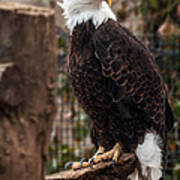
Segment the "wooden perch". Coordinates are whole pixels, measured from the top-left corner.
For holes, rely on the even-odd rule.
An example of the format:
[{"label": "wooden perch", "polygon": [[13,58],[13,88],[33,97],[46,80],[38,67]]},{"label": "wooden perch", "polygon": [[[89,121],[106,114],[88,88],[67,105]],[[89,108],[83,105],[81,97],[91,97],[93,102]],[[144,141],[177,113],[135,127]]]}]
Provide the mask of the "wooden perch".
[{"label": "wooden perch", "polygon": [[46,179],[47,180],[123,180],[127,179],[128,175],[130,175],[134,170],[137,167],[137,163],[136,158],[134,154],[123,154],[121,157],[121,158],[118,163],[114,164],[111,162],[103,162],[93,166],[93,168],[86,168],[74,171],[75,170],[70,170],[62,171],[62,172],[47,176]]}]

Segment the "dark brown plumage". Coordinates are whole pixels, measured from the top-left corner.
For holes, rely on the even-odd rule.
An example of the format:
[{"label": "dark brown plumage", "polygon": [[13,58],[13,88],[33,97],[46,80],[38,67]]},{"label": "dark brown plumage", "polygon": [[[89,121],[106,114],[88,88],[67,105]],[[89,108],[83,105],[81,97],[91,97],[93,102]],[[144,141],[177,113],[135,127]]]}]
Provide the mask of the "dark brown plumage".
[{"label": "dark brown plumage", "polygon": [[134,152],[137,147],[137,145],[142,143],[147,132],[153,132],[159,134],[163,141],[162,140],[161,148],[163,151],[164,165],[166,161],[167,135],[167,131],[171,129],[173,124],[173,116],[167,100],[167,96],[162,78],[151,54],[148,49],[127,30],[118,23],[110,19],[96,30],[91,20],[76,26],[71,37],[70,43],[69,66],[69,74],[75,94],[84,109],[90,117],[92,121],[92,141],[97,146],[102,146],[109,150],[118,142],[120,143],[125,152]]}]

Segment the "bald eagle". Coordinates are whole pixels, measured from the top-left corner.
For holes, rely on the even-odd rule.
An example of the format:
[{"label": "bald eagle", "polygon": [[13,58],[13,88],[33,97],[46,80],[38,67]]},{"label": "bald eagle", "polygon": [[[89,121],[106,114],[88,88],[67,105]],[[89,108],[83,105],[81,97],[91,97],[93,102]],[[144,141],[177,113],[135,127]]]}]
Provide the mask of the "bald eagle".
[{"label": "bald eagle", "polygon": [[97,163],[105,159],[117,161],[123,152],[134,153],[139,161],[141,168],[134,171],[134,173],[129,177],[133,180],[139,180],[141,176],[146,180],[158,180],[163,177],[165,167],[167,160],[167,134],[173,125],[173,115],[167,99],[167,94],[163,81],[153,57],[147,47],[141,42],[129,31],[118,22],[115,15],[110,8],[112,1],[96,0],[63,0],[63,2],[58,4],[63,8],[67,26],[70,31],[70,39],[69,58],[68,62],[69,68],[69,76],[76,96],[79,102],[91,119],[92,125],[91,135],[92,141],[98,149],[95,155],[88,161],[90,166],[92,162]]}]

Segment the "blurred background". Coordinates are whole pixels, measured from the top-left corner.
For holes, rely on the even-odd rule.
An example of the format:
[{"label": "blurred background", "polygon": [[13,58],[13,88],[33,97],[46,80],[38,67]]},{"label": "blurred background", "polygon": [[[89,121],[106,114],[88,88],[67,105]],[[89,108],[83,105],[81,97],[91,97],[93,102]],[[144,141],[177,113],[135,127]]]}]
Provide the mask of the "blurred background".
[{"label": "blurred background", "polygon": [[[169,158],[166,176],[166,180],[180,180],[180,0],[113,0],[112,9],[116,14],[120,23],[130,30],[149,47],[150,51],[153,53],[155,58],[169,91],[169,101],[174,112],[176,122],[173,129],[169,135]],[[47,6],[55,9],[57,13],[57,21],[58,56],[57,61],[59,66],[58,73],[58,88],[57,92],[58,110],[56,118],[54,122],[53,129],[51,136],[51,141],[49,147],[49,160],[47,166],[47,174],[57,172],[63,170],[65,162],[79,160],[83,157],[89,157],[95,152],[89,136],[91,123],[87,115],[79,105],[75,97],[68,81],[66,60],[68,47],[68,39],[69,35],[62,16],[62,10],[58,7],[56,7],[56,0],[8,0],[11,1],[15,1],[42,6]]]}]

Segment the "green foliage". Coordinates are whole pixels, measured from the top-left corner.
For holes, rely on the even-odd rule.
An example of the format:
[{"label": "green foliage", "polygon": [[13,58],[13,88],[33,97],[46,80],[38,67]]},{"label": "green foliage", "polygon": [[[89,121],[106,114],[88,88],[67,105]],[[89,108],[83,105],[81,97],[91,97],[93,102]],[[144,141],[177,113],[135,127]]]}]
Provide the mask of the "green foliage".
[{"label": "green foliage", "polygon": [[167,18],[167,17],[176,24],[177,23],[178,23],[176,15],[176,8],[178,4],[179,2],[180,4],[180,0],[137,0],[137,1],[136,5],[134,9],[136,13],[139,17],[142,17],[144,24],[144,33],[156,33],[160,26],[164,23]]},{"label": "green foliage", "polygon": [[85,138],[86,138],[89,133],[88,132],[88,128],[87,128],[82,124],[80,122],[75,124],[74,123],[73,132],[73,139],[76,141],[81,141]]},{"label": "green foliage", "polygon": [[78,157],[76,157],[74,151],[75,153],[75,149],[71,147],[70,147],[67,145],[60,144],[56,144],[57,146],[53,148],[52,145],[56,145],[52,143],[52,144],[49,148],[49,158],[50,156],[47,167],[47,172],[48,174],[56,172],[64,168],[65,164],[69,161],[71,160],[73,161],[77,161]]},{"label": "green foliage", "polygon": [[155,9],[158,9],[159,5],[159,0],[149,0],[150,6]]},{"label": "green foliage", "polygon": [[67,44],[66,43],[64,39],[59,39],[59,47],[63,47]]},{"label": "green foliage", "polygon": [[62,101],[65,102],[70,102],[75,100],[75,99],[71,86],[69,84],[68,78],[66,74],[59,74],[58,79],[58,84],[57,95],[62,98]]},{"label": "green foliage", "polygon": [[90,123],[89,118],[86,113],[85,113],[83,109],[80,109],[78,113],[76,115],[73,120],[73,138],[74,140],[80,142],[78,141],[82,141],[89,135],[90,131]]},{"label": "green foliage", "polygon": [[176,116],[176,117],[180,118],[180,100],[179,100],[175,102],[174,109],[174,113]]},{"label": "green foliage", "polygon": [[174,169],[174,173],[177,178],[179,177],[180,179],[180,162],[176,164]]},{"label": "green foliage", "polygon": [[165,180],[172,180],[172,177],[170,175],[166,175],[165,178]]}]

